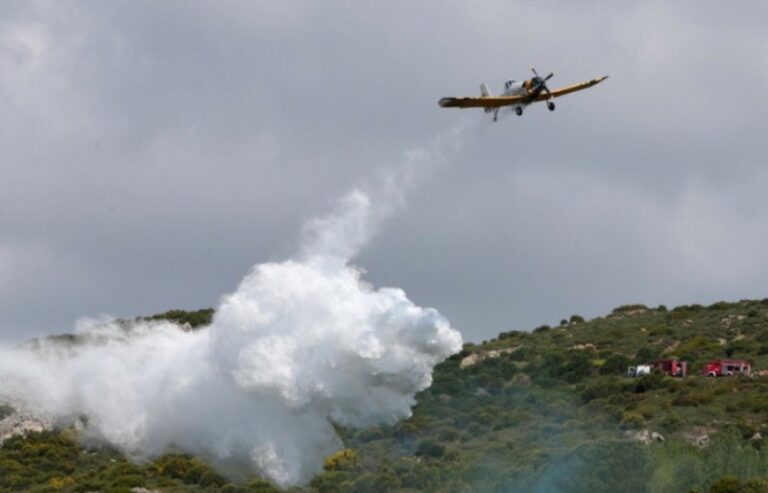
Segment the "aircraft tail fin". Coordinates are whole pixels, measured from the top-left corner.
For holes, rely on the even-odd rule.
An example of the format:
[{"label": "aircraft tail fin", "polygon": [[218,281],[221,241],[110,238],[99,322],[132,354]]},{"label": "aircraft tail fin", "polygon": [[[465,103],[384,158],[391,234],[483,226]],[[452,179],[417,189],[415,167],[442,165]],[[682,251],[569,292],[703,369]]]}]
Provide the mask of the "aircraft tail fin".
[{"label": "aircraft tail fin", "polygon": [[[481,97],[492,97],[492,94],[485,83],[481,83],[480,87]],[[487,107],[483,109],[485,113],[490,113],[495,111],[494,116],[494,121],[496,121],[496,115],[498,111],[498,109],[490,108]]]}]

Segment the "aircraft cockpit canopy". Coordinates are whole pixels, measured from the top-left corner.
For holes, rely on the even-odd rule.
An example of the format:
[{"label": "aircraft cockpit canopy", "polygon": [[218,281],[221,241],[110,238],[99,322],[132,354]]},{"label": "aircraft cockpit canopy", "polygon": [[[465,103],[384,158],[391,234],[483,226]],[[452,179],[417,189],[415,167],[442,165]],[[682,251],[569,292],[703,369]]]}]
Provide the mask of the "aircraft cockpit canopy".
[{"label": "aircraft cockpit canopy", "polygon": [[513,80],[508,80],[505,84],[505,89],[508,89],[517,81]]}]

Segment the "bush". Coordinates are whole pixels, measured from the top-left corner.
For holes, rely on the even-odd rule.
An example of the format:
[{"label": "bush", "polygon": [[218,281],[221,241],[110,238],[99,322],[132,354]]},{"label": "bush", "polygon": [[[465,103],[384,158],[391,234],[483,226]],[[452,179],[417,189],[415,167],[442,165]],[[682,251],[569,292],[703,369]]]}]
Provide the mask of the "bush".
[{"label": "bush", "polygon": [[741,484],[740,480],[732,476],[726,476],[721,479],[715,482],[711,487],[708,493],[739,493],[742,491]]},{"label": "bush", "polygon": [[761,348],[755,342],[745,339],[740,340],[735,340],[728,343],[724,348],[723,353],[730,358],[735,354],[742,355],[760,352]]},{"label": "bush", "polygon": [[357,463],[358,458],[357,453],[353,450],[348,448],[344,448],[324,459],[324,469],[327,471],[336,471],[352,469]]},{"label": "bush", "polygon": [[355,480],[350,491],[352,493],[385,493],[399,488],[401,484],[399,478],[390,470],[380,474],[365,474]]},{"label": "bush", "polygon": [[631,361],[626,356],[619,354],[614,354],[606,358],[599,370],[599,373],[603,375],[623,375],[626,371]]},{"label": "bush", "polygon": [[680,393],[672,402],[672,406],[680,406],[695,407],[701,405],[706,404],[712,401],[712,397],[710,395],[702,393]]},{"label": "bush", "polygon": [[432,439],[424,439],[419,442],[416,449],[416,456],[436,458],[442,457],[445,453],[445,447],[436,441]]},{"label": "bush", "polygon": [[612,380],[598,379],[595,383],[587,387],[582,393],[582,400],[585,402],[589,402],[595,399],[607,398],[615,395],[619,395],[623,392],[620,384]]},{"label": "bush", "polygon": [[739,305],[736,303],[731,303],[723,301],[719,301],[714,303],[707,307],[708,309],[713,310],[723,310],[736,307]]},{"label": "bush", "polygon": [[653,389],[663,388],[666,384],[664,376],[658,373],[652,373],[649,375],[644,375],[636,380],[632,387],[633,393],[644,393]]},{"label": "bush", "polygon": [[211,467],[199,460],[188,455],[182,454],[169,454],[158,459],[155,463],[155,469],[160,476],[179,480],[186,484],[206,486],[223,486],[226,482]]},{"label": "bush", "polygon": [[247,493],[278,493],[282,491],[276,487],[270,482],[264,479],[256,478],[251,480],[248,484]]},{"label": "bush", "polygon": [[646,346],[639,349],[636,353],[634,359],[635,363],[640,364],[649,364],[655,359],[658,354],[658,350]]},{"label": "bush", "polygon": [[624,411],[621,416],[621,426],[625,428],[638,428],[642,426],[645,422],[644,417],[640,414],[635,412],[629,411]]},{"label": "bush", "polygon": [[449,442],[457,440],[460,438],[461,434],[459,430],[452,426],[447,426],[441,430],[438,436],[439,439],[444,442]]},{"label": "bush", "polygon": [[166,320],[174,322],[181,325],[188,324],[193,328],[210,325],[214,314],[214,309],[210,308],[193,311],[187,311],[176,309],[147,317],[140,317],[139,320],[150,320],[159,321]]},{"label": "bush", "polygon": [[622,305],[613,309],[612,311],[612,315],[618,315],[623,314],[628,312],[632,312],[640,310],[647,310],[647,306],[643,304],[625,304],[627,305]]}]

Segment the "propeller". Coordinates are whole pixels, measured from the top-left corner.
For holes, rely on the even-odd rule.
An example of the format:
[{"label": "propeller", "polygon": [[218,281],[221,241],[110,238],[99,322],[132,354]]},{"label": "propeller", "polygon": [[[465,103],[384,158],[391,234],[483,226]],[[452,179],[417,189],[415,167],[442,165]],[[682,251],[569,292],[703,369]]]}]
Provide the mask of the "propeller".
[{"label": "propeller", "polygon": [[532,94],[539,94],[543,89],[551,98],[552,94],[546,84],[546,81],[550,79],[555,74],[551,73],[543,78],[538,74],[534,67],[530,67],[535,76],[533,80],[534,85],[531,89]]}]

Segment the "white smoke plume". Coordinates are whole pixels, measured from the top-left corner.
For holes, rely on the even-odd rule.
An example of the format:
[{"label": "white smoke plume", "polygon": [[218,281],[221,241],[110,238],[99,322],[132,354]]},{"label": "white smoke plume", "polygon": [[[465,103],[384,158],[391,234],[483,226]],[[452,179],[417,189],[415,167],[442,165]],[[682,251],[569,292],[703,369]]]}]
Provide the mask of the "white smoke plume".
[{"label": "white smoke plume", "polygon": [[76,344],[64,344],[45,339],[36,347],[0,348],[0,399],[10,399],[43,412],[64,425],[81,416],[87,416],[85,434],[110,442],[137,459],[156,457],[172,446],[206,457],[225,474],[256,472],[283,486],[307,483],[322,467],[323,458],[341,446],[332,424],[358,427],[395,422],[410,415],[416,393],[430,386],[433,366],[461,349],[462,338],[435,309],[416,307],[399,288],[374,288],[362,280],[362,272],[349,262],[370,239],[384,219],[403,205],[405,195],[419,177],[456,148],[461,128],[437,139],[431,147],[407,153],[401,168],[385,177],[379,187],[354,191],[341,200],[333,213],[307,223],[301,252],[293,259],[256,265],[233,293],[223,297],[211,326],[189,333],[170,323],[145,323],[85,322],[76,328]]}]

